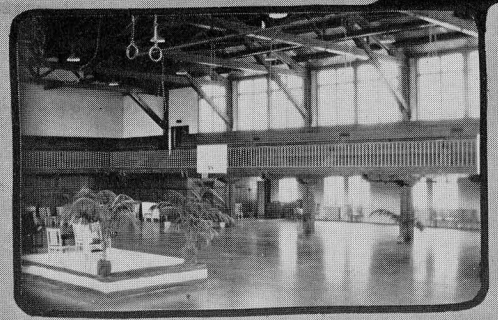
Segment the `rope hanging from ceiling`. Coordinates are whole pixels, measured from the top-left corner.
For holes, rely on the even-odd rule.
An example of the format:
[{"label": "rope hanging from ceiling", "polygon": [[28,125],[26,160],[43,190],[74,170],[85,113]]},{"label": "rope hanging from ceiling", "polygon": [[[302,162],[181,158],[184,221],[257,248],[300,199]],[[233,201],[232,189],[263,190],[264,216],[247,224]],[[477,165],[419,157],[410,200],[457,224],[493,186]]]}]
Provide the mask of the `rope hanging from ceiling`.
[{"label": "rope hanging from ceiling", "polygon": [[133,60],[134,59],[138,56],[139,52],[139,50],[134,40],[135,34],[135,26],[136,20],[135,16],[132,15],[132,26],[130,43],[126,49],[126,55],[129,60]]}]

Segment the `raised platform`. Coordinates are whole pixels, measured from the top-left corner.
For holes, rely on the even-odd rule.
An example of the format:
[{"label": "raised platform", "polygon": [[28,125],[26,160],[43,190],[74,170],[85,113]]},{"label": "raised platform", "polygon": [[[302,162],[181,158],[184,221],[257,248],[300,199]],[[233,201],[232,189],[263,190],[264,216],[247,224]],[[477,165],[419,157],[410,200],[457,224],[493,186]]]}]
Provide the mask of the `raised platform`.
[{"label": "raised platform", "polygon": [[81,251],[70,251],[62,253],[52,253],[30,254],[22,257],[22,272],[73,286],[81,287],[106,294],[134,292],[181,284],[188,282],[207,278],[207,270],[205,265],[186,265],[183,259],[179,258],[111,248],[108,255],[112,265],[112,270],[110,276],[104,278],[97,275],[97,262],[101,256],[101,252],[91,253],[85,253]]}]

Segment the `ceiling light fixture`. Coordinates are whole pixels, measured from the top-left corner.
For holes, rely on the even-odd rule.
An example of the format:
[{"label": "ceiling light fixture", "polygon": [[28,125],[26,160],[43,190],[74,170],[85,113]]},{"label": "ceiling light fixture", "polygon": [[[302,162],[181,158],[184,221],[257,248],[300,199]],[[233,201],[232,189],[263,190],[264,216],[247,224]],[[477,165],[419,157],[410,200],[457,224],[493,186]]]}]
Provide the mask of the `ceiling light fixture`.
[{"label": "ceiling light fixture", "polygon": [[154,34],[153,36],[150,40],[150,42],[157,43],[165,43],[165,39],[161,37],[158,33],[158,26],[157,19],[157,15],[154,15],[154,28],[153,26]]},{"label": "ceiling light fixture", "polygon": [[265,61],[270,62],[277,61],[278,59],[274,53],[272,52],[270,52],[264,59]]},{"label": "ceiling light fixture", "polygon": [[115,87],[119,85],[119,82],[113,80],[113,81],[110,82],[109,81],[108,86],[113,87]]},{"label": "ceiling light fixture", "polygon": [[282,19],[286,17],[287,17],[288,13],[269,13],[269,17],[273,19]]},{"label": "ceiling light fixture", "polygon": [[176,75],[183,76],[189,75],[188,74],[188,72],[184,69],[178,69],[180,70],[176,71]]},{"label": "ceiling light fixture", "polygon": [[75,63],[80,62],[80,57],[77,56],[74,52],[74,47],[72,47],[71,52],[71,53],[67,59],[65,60],[68,62]]}]

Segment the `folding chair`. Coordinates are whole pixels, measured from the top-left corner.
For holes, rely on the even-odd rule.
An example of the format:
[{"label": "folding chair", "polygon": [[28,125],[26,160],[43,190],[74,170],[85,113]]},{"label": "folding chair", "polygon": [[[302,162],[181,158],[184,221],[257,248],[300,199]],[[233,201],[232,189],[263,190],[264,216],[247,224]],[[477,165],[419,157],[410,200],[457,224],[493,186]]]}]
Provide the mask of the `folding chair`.
[{"label": "folding chair", "polygon": [[62,253],[67,250],[68,250],[72,247],[71,246],[64,244],[62,240],[61,234],[61,230],[58,228],[46,228],[48,251],[49,253],[58,252]]}]

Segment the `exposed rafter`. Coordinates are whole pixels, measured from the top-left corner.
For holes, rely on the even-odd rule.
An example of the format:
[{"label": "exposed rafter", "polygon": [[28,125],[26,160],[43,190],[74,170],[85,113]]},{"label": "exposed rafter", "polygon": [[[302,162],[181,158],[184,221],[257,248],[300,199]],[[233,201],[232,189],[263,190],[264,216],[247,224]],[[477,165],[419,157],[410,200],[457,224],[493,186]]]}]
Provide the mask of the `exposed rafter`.
[{"label": "exposed rafter", "polygon": [[473,30],[470,26],[472,24],[467,24],[464,20],[451,16],[442,12],[411,11],[400,11],[403,13],[408,15],[443,27],[447,29],[457,31],[468,35],[477,38],[478,34],[477,30]]},{"label": "exposed rafter", "polygon": [[281,32],[282,27],[278,28],[258,29],[251,28],[243,23],[228,21],[217,19],[216,21],[223,24],[223,26],[232,30],[237,30],[240,34],[244,34],[248,37],[261,40],[285,43],[292,45],[299,45],[320,51],[324,51],[340,55],[350,55],[362,60],[367,60],[368,58],[363,51],[355,47],[350,47],[346,45],[328,42],[312,38]]},{"label": "exposed rafter", "polygon": [[[190,54],[182,52],[176,52],[178,51],[170,52],[169,51],[165,53],[165,58],[171,59],[177,61],[181,61],[193,63],[201,64],[213,67],[223,67],[231,69],[241,70],[246,71],[266,73],[267,69],[263,66],[249,62],[244,61],[236,60],[219,59],[219,58]],[[296,73],[295,71],[281,68],[273,68],[274,72],[279,73],[286,74],[290,74],[294,75]]]},{"label": "exposed rafter", "polygon": [[351,30],[345,34],[332,34],[328,35],[326,34],[318,38],[326,41],[341,41],[353,39],[361,37],[374,36],[396,33],[399,32],[414,29],[426,28],[432,26],[433,24],[428,22],[422,21],[411,21],[409,22],[372,27],[367,27],[360,30]]},{"label": "exposed rafter", "polygon": [[295,71],[300,74],[304,74],[306,72],[306,68],[300,65],[295,61],[285,52],[274,52],[270,50],[270,53],[275,55],[276,57],[289,66],[289,68]]},{"label": "exposed rafter", "polygon": [[137,94],[132,92],[128,92],[127,95],[157,124],[164,130],[168,129],[164,122],[144,100]]},{"label": "exposed rafter", "polygon": [[391,82],[388,75],[386,75],[382,68],[382,66],[379,60],[378,55],[374,53],[364,39],[357,39],[358,42],[368,55],[372,63],[378,71],[381,76],[386,83],[389,89],[396,99],[401,112],[402,112],[404,121],[409,121],[411,117],[411,112],[409,104],[406,101],[403,96],[394,86]]},{"label": "exposed rafter", "polygon": [[220,118],[230,127],[232,127],[232,125],[229,119],[228,115],[225,114],[216,104],[213,100],[202,88],[202,86],[200,82],[189,74],[187,73],[185,77],[192,87],[202,99],[204,99]]},{"label": "exposed rafter", "polygon": [[[268,74],[270,75],[270,79],[273,80],[284,93],[289,100],[298,111],[305,120],[307,120],[309,116],[308,113],[302,104],[299,103],[292,94],[291,90],[289,90],[279,75],[277,75],[272,72],[273,70],[268,62],[266,62],[262,56],[255,56],[256,61],[262,65],[268,70]],[[250,42],[247,42],[247,46],[251,46]]]}]

